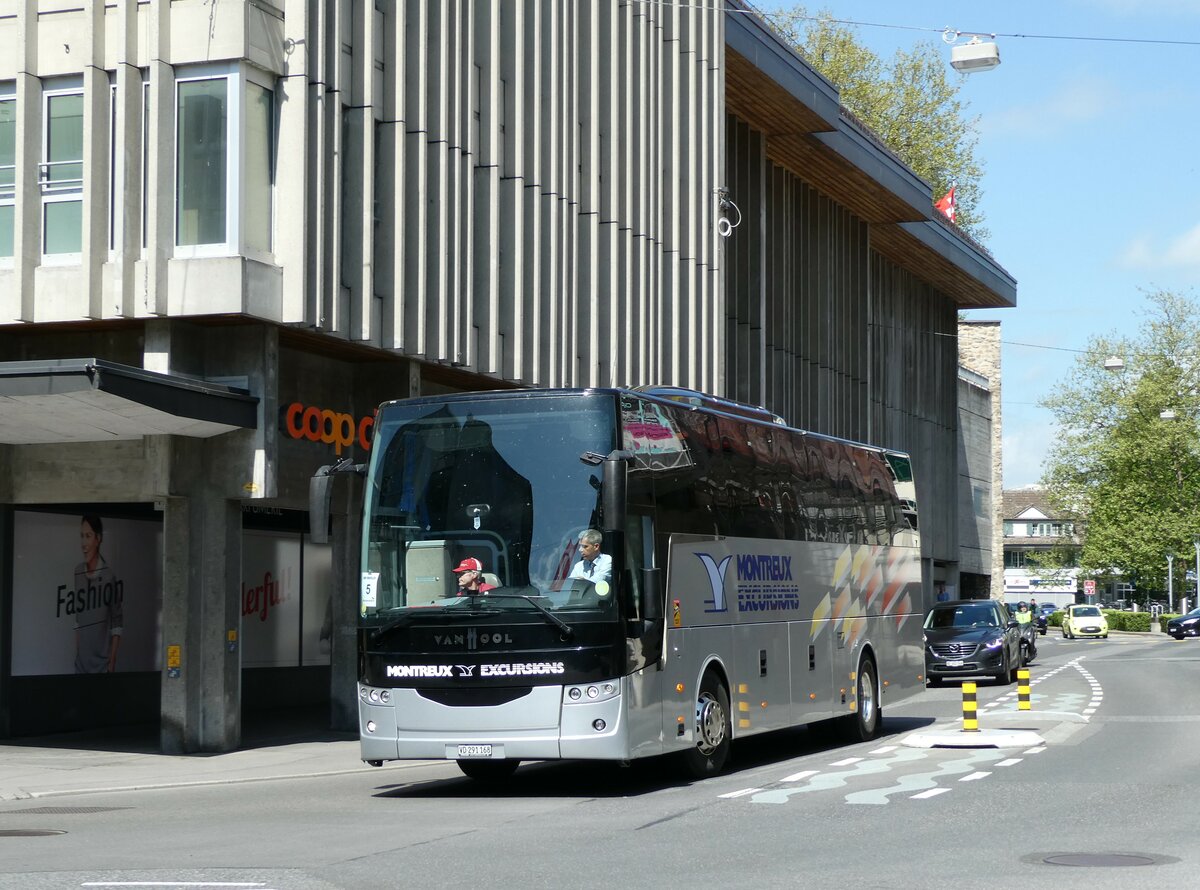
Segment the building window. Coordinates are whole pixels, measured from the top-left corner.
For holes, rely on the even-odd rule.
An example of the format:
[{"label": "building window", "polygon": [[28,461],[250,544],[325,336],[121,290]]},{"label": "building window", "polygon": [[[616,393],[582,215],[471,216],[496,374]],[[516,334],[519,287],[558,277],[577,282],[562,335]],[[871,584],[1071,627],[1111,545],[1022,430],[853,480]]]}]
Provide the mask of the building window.
[{"label": "building window", "polygon": [[253,83],[248,83],[246,95],[245,206],[245,246],[252,252],[270,253],[272,249],[272,209],[273,191],[274,97],[272,91]]},{"label": "building window", "polygon": [[1021,550],[1005,550],[1004,555],[1004,563],[1006,568],[1024,568],[1026,564],[1026,552]]},{"label": "building window", "polygon": [[14,249],[15,156],[16,114],[16,103],[11,86],[0,86],[0,258],[12,258]]},{"label": "building window", "polygon": [[43,214],[43,252],[48,255],[78,255],[82,248],[83,121],[83,91],[75,90],[49,90],[43,95],[45,100],[43,159],[39,172]]},{"label": "building window", "polygon": [[276,130],[273,79],[247,66],[205,66],[185,72],[176,82],[176,256],[269,255],[272,249],[274,175]]},{"label": "building window", "polygon": [[176,244],[186,246],[226,243],[228,125],[228,77],[180,82],[177,87],[176,200]]}]

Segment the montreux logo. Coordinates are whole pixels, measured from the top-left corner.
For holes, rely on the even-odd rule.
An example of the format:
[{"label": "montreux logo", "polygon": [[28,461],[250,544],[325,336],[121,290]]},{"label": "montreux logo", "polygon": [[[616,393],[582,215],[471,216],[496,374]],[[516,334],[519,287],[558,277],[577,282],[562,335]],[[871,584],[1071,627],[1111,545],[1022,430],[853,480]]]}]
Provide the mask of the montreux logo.
[{"label": "montreux logo", "polygon": [[[740,582],[789,582],[793,580],[791,563],[793,558],[786,556],[751,554],[736,555],[736,579]],[[697,557],[705,567],[713,595],[711,600],[705,600],[707,613],[726,612],[728,608],[725,592],[725,576],[729,563],[735,560],[735,556],[727,556],[718,561],[709,554],[696,553]],[[739,592],[739,610],[745,605],[752,606],[752,610],[772,610],[776,608],[794,608],[790,596],[785,597],[788,602],[772,602],[778,597],[744,596]]]}]

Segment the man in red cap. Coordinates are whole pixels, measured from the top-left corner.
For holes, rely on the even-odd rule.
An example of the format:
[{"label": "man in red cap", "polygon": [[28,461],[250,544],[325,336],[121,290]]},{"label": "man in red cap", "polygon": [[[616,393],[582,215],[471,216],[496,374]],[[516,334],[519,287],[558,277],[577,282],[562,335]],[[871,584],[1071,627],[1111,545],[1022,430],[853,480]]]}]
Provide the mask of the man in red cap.
[{"label": "man in red cap", "polygon": [[479,559],[472,557],[468,557],[463,559],[453,571],[458,575],[458,591],[459,595],[478,593],[484,593],[493,586],[483,583],[483,565]]}]

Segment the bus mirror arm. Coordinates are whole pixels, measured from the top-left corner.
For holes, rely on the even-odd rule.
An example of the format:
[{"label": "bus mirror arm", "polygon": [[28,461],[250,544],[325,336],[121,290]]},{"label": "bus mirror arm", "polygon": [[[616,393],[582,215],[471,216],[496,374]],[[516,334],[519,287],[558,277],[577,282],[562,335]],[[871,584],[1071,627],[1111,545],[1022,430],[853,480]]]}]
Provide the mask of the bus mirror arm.
[{"label": "bus mirror arm", "polygon": [[602,467],[603,477],[602,481],[601,504],[603,515],[603,523],[606,529],[619,530],[624,528],[624,520],[628,465],[633,456],[630,451],[614,450],[605,457]]},{"label": "bus mirror arm", "polygon": [[323,466],[310,478],[309,507],[309,531],[311,542],[318,544],[325,544],[329,542],[329,520],[333,477],[337,474],[351,472],[365,475],[367,468],[366,464],[355,464],[352,459],[346,458],[336,464]]},{"label": "bus mirror arm", "polygon": [[662,619],[662,594],[660,581],[661,577],[661,570],[657,568],[642,568],[641,573],[641,613],[643,620],[649,624]]}]

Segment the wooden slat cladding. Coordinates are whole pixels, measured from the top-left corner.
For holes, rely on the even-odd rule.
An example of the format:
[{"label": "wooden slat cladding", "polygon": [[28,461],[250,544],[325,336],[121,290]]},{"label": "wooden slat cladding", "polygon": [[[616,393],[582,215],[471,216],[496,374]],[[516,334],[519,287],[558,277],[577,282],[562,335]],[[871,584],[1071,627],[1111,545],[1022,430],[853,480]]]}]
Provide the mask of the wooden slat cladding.
[{"label": "wooden slat cladding", "polygon": [[898,267],[906,270],[954,300],[958,308],[1007,308],[1012,305],[1007,299],[951,263],[900,227],[887,225],[873,227],[871,233],[871,247]]},{"label": "wooden slat cladding", "polygon": [[[1012,303],[1007,291],[999,293],[895,224],[906,222],[929,222],[932,217],[932,196],[928,195],[928,206],[917,207],[811,134],[830,131],[830,124],[790,94],[737,52],[727,49],[726,111],[758,132],[765,159],[785,169],[872,227],[872,246],[899,265],[954,299],[959,308],[1007,307]],[[979,249],[967,239],[962,238],[965,251],[971,254]],[[853,132],[856,126],[843,121],[846,132]],[[882,157],[887,149],[879,148]]]},{"label": "wooden slat cladding", "polygon": [[911,221],[927,218],[920,211],[886,189],[876,180],[812,137],[811,133],[831,131],[829,124],[733,50],[727,50],[726,110],[765,135],[767,157],[786,168],[869,223]]},{"label": "wooden slat cladding", "polygon": [[781,85],[767,77],[750,61],[734,50],[727,48],[725,86],[727,111],[736,115],[770,138],[791,134],[800,135],[833,130],[825,119],[799,101]]}]

